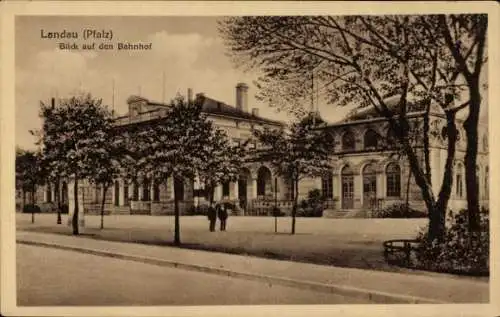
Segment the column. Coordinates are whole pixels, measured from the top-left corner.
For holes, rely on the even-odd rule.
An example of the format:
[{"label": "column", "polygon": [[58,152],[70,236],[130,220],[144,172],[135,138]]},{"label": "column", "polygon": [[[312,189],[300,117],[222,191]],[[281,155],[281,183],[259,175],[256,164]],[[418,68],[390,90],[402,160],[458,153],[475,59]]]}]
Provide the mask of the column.
[{"label": "column", "polygon": [[363,175],[359,174],[358,175],[354,175],[354,208],[361,208],[363,205],[363,181],[362,176]]},{"label": "column", "polygon": [[376,185],[377,187],[376,198],[379,199],[384,197],[385,188],[384,187],[384,173],[380,173],[376,174]]},{"label": "column", "polygon": [[174,200],[175,196],[173,195],[175,194],[174,191],[174,179],[173,177],[169,177],[167,183],[168,181],[168,187],[166,188],[170,188],[170,199]]},{"label": "column", "polygon": [[251,199],[256,199],[257,197],[257,178],[253,178],[255,179],[252,179],[252,194],[250,198]]},{"label": "column", "polygon": [[239,190],[238,181],[235,181],[230,183],[230,199],[233,200],[238,200],[239,196]]},{"label": "column", "polygon": [[117,181],[119,182],[119,204],[120,206],[124,206],[126,199],[126,195],[128,195],[128,193],[125,193],[125,182],[126,181],[122,180]]},{"label": "column", "polygon": [[218,202],[222,199],[222,184],[221,186],[220,184],[216,186],[214,194],[214,199],[217,203]]},{"label": "column", "polygon": [[201,186],[200,185],[200,180],[198,175],[196,175],[194,180],[193,187],[193,199],[194,207],[196,208],[200,205],[199,192]]},{"label": "column", "polygon": [[152,176],[150,184],[150,192],[149,194],[151,203],[152,202],[154,202],[154,191],[155,185],[154,187],[155,181],[155,180]]}]

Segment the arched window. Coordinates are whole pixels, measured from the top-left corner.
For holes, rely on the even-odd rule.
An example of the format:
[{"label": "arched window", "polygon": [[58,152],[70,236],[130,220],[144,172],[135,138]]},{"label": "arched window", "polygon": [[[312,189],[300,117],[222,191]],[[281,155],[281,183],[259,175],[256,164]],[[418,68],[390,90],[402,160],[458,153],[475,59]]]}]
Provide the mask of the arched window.
[{"label": "arched window", "polygon": [[386,169],[386,188],[387,196],[390,197],[400,197],[401,195],[401,170],[399,166],[395,163],[389,163]]},{"label": "arched window", "polygon": [[456,192],[456,196],[459,198],[462,198],[463,196],[463,167],[461,163],[460,162],[457,166],[456,171],[456,184],[455,188]]},{"label": "arched window", "polygon": [[332,177],[333,179],[333,175],[331,172],[327,172],[322,178],[322,195],[324,199],[333,199],[333,182]]},{"label": "arched window", "polygon": [[160,181],[157,179],[154,180],[153,189],[153,200],[157,202],[158,201],[160,201]]},{"label": "arched window", "polygon": [[390,148],[393,148],[397,146],[398,142],[398,140],[396,136],[396,133],[390,126],[387,130],[386,136],[386,140],[387,144]]},{"label": "arched window", "polygon": [[342,150],[354,150],[355,148],[355,139],[354,134],[350,131],[346,131],[342,136]]},{"label": "arched window", "polygon": [[61,194],[62,198],[61,199],[62,203],[68,203],[68,186],[66,182],[64,181],[63,180]]},{"label": "arched window", "polygon": [[260,196],[265,196],[266,194],[270,194],[272,193],[272,189],[271,178],[272,178],[270,170],[267,167],[263,166],[259,168],[257,176],[257,195]]},{"label": "arched window", "polygon": [[46,193],[47,197],[46,202],[51,203],[52,201],[52,189],[50,184],[48,184],[46,189]]},{"label": "arched window", "polygon": [[181,179],[177,179],[177,177],[174,181],[174,185],[178,192],[179,196],[179,201],[185,200],[184,199],[184,181]]},{"label": "arched window", "polygon": [[142,200],[145,201],[150,201],[150,181],[148,178],[144,178],[143,182],[142,193]]},{"label": "arched window", "polygon": [[378,145],[378,135],[374,130],[370,129],[369,129],[365,132],[364,137],[364,148],[367,149],[373,149],[377,147]]},{"label": "arched window", "polygon": [[119,181],[115,181],[114,184],[114,204],[115,206],[119,206],[120,202],[119,201],[120,186]]},{"label": "arched window", "polygon": [[484,135],[482,140],[483,146],[483,151],[487,152],[488,150],[488,139],[487,135]]},{"label": "arched window", "polygon": [[230,195],[230,183],[229,181],[225,181],[224,183],[223,181],[222,188],[222,196],[225,197],[229,197]]},{"label": "arched window", "polygon": [[139,199],[139,185],[136,179],[135,181],[134,179],[133,184],[133,191],[132,200],[134,201],[138,201]]},{"label": "arched window", "polygon": [[124,205],[127,206],[129,205],[129,187],[128,180],[124,181],[124,190],[123,188],[124,194]]}]

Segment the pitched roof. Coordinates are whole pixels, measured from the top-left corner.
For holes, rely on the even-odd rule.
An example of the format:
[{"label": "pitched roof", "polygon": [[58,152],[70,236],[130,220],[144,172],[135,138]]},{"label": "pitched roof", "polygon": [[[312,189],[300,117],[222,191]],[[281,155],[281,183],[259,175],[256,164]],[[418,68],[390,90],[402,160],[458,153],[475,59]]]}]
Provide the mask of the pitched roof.
[{"label": "pitched roof", "polygon": [[220,115],[227,116],[235,118],[244,119],[254,121],[279,125],[283,125],[283,123],[279,121],[269,119],[250,113],[244,111],[235,107],[216,100],[200,94],[197,97],[196,101],[202,103],[202,111],[208,114]]},{"label": "pitched roof", "polygon": [[[378,118],[382,117],[373,106],[367,106],[369,107],[359,108],[354,110],[349,114],[342,120],[339,122],[349,122],[359,120],[369,119],[374,118]],[[396,95],[387,98],[384,100],[389,110],[393,111],[396,115],[398,112],[397,108],[399,105],[400,95]],[[408,113],[416,112],[425,110],[425,104],[421,103],[408,102],[407,114]],[[436,111],[435,107],[431,106],[433,111],[432,112]]]}]

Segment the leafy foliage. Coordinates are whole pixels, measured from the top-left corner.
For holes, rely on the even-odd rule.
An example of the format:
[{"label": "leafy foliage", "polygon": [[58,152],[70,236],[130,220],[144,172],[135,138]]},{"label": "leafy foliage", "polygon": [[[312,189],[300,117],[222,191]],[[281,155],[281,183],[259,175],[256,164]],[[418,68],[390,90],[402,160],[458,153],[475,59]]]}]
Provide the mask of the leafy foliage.
[{"label": "leafy foliage", "polygon": [[481,230],[478,232],[470,232],[468,229],[468,214],[467,210],[462,210],[458,213],[454,214],[450,212],[448,216],[448,221],[449,225],[446,231],[445,237],[442,242],[433,241],[429,240],[426,230],[421,231],[417,237],[420,244],[417,255],[418,266],[428,270],[457,273],[480,274],[489,274],[489,211],[483,210],[480,215]]},{"label": "leafy foliage", "polygon": [[254,131],[255,136],[260,140],[264,147],[258,154],[259,159],[269,161],[278,174],[289,180],[294,188],[294,192],[292,214],[292,235],[295,231],[295,218],[297,209],[299,190],[298,182],[303,178],[319,176],[331,169],[330,162],[330,156],[333,151],[334,142],[330,133],[324,129],[318,129],[318,125],[313,124],[306,119],[300,122],[292,124],[288,131],[267,129]]},{"label": "leafy foliage", "polygon": [[[89,94],[82,95],[60,100],[59,104],[46,105],[42,102],[40,106],[40,115],[43,120],[42,130],[37,133],[39,137],[38,144],[43,145],[43,152],[44,169],[47,173],[47,178],[53,180],[74,177],[75,181],[86,178],[100,182],[109,181],[110,166],[114,166],[109,150],[114,148],[110,135],[112,124],[112,114],[102,103],[100,99],[95,99]],[[78,205],[76,202],[72,221],[74,234],[78,234]],[[78,198],[75,192],[75,203]]]},{"label": "leafy foliage", "polygon": [[231,145],[227,136],[222,130],[211,127],[212,131],[209,136],[209,140],[207,140],[202,153],[204,159],[198,169],[198,175],[202,184],[205,184],[206,190],[208,190],[210,194],[210,200],[212,200],[214,188],[219,184],[225,182],[236,181],[238,177],[245,158],[246,153],[245,148],[246,144],[236,145]]},{"label": "leafy foliage", "polygon": [[322,217],[323,211],[323,199],[321,191],[318,189],[314,189],[309,191],[307,200],[303,200],[300,204],[300,207],[297,213],[298,217]]},{"label": "leafy foliage", "polygon": [[28,150],[16,149],[16,188],[20,189],[24,192],[31,192],[33,197],[35,192],[38,185],[42,185],[44,182],[44,171],[41,164],[42,160],[41,153],[33,151]]},{"label": "leafy foliage", "polygon": [[25,213],[39,213],[41,212],[41,208],[37,205],[31,204],[27,204],[23,206],[23,208],[22,212]]},{"label": "leafy foliage", "polygon": [[372,217],[377,218],[422,218],[427,216],[427,213],[412,208],[403,203],[396,203],[380,210],[376,210],[372,212]]},{"label": "leafy foliage", "polygon": [[[455,127],[455,114],[475,100],[472,95],[468,101],[456,106],[454,101],[471,87],[472,81],[459,77],[464,68],[457,59],[457,52],[449,40],[451,31],[455,40],[461,39],[461,35],[467,38],[464,42],[458,41],[459,49],[467,58],[476,59],[476,70],[481,68],[484,42],[484,15],[453,15],[449,17],[441,15],[390,15],[372,16],[265,16],[231,17],[221,20],[219,29],[235,60],[251,68],[258,68],[265,74],[259,82],[260,98],[273,106],[297,113],[304,112],[305,100],[313,93],[310,81],[313,76],[322,88],[322,93],[329,103],[341,106],[354,105],[358,108],[371,107],[380,115],[385,117],[404,154],[409,160],[413,175],[426,203],[432,224],[429,228],[437,238],[443,234],[444,213],[451,193],[452,172],[456,138]],[[441,190],[437,196],[433,193],[428,168],[424,169],[411,143],[411,128],[407,116],[410,102],[425,104],[427,117],[431,104],[437,104],[446,115],[448,131],[448,152]],[[386,101],[387,97],[397,97],[398,102],[390,106]]]},{"label": "leafy foliage", "polygon": [[93,98],[90,94],[60,100],[57,106],[41,104],[40,115],[43,119],[43,127],[40,134],[39,144],[43,145],[43,155],[50,177],[54,178],[58,177],[65,178],[73,176],[80,178],[93,178],[100,174],[104,167],[100,165],[102,158],[108,155],[109,143],[109,132],[112,121],[111,112],[103,105],[101,100]]}]

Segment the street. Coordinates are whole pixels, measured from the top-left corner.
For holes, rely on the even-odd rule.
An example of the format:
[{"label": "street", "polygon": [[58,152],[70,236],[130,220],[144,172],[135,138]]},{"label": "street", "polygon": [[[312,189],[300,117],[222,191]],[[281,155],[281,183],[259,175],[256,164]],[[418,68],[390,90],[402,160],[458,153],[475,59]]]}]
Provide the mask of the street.
[{"label": "street", "polygon": [[219,275],[162,267],[149,264],[110,258],[70,251],[17,244],[17,252],[18,306],[40,306],[53,305],[64,306],[137,305],[247,305],[270,304],[343,304],[364,303],[359,300],[331,294],[240,279]]}]

